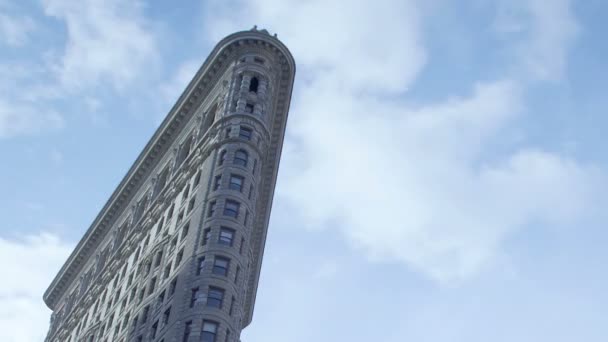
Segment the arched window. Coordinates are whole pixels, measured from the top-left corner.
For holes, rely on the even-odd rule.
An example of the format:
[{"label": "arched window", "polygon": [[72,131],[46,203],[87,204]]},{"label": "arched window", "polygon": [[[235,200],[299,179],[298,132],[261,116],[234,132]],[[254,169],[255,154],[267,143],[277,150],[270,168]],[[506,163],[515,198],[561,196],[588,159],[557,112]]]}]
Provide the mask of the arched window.
[{"label": "arched window", "polygon": [[248,166],[247,165],[248,159],[248,155],[246,151],[244,150],[240,150],[236,151],[234,159],[234,164],[243,166],[244,167]]},{"label": "arched window", "polygon": [[184,160],[189,156],[192,144],[193,138],[192,134],[181,144],[178,155],[177,166],[181,165]]},{"label": "arched window", "polygon": [[205,114],[201,125],[201,135],[204,135],[210,127],[215,121],[216,117],[216,113],[218,109],[218,106],[216,102]]},{"label": "arched window", "polygon": [[253,77],[250,82],[249,87],[249,91],[252,92],[257,93],[258,89],[259,82],[257,77]]},{"label": "arched window", "polygon": [[168,176],[168,167],[166,167],[159,175],[156,183],[153,198],[155,198],[159,194],[166,184]]},{"label": "arched window", "polygon": [[218,166],[222,166],[226,158],[226,150],[224,150],[220,152],[218,163]]}]

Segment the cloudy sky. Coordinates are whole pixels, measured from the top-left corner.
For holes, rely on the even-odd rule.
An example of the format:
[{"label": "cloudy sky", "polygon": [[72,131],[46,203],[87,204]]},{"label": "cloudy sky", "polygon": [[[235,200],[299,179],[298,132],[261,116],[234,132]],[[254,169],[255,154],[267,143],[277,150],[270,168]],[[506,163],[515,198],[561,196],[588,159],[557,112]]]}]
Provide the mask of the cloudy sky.
[{"label": "cloudy sky", "polygon": [[556,0],[253,0],[181,1],[179,6],[152,1],[84,0],[0,1],[0,221],[0,261],[4,279],[0,284],[0,341],[41,341],[46,333],[50,312],[41,301],[43,291],[218,39],[232,32],[258,25],[276,33],[294,54],[298,69],[254,319],[242,336],[246,342],[371,341],[485,342],[604,341],[608,338],[608,230],[608,150],[603,136],[608,128],[608,48],[605,43],[607,2]]}]

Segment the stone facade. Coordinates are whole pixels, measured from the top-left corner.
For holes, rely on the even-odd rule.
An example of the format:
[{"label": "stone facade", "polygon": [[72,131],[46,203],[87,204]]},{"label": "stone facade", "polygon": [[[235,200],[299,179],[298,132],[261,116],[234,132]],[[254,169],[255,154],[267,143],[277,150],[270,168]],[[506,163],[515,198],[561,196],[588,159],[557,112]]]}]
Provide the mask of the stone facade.
[{"label": "stone facade", "polygon": [[229,35],[216,46],[83,237],[44,295],[45,302],[53,311],[46,341],[163,341],[240,341],[240,331],[251,322],[271,206],[295,72],[295,63],[287,48],[267,31],[254,29]]}]

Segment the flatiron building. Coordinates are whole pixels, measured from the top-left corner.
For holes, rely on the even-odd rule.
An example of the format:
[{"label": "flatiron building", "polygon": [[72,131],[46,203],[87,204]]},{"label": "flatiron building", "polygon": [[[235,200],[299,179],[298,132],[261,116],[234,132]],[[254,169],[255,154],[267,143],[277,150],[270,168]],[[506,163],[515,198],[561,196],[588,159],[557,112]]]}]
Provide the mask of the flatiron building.
[{"label": "flatiron building", "polygon": [[276,37],[254,27],[251,31],[236,32],[220,41],[200,68],[86,232],[44,294],[44,301],[53,312],[46,342],[134,341],[185,342],[239,342],[241,330],[251,322],[278,168],[295,74],[295,62],[289,51]]}]

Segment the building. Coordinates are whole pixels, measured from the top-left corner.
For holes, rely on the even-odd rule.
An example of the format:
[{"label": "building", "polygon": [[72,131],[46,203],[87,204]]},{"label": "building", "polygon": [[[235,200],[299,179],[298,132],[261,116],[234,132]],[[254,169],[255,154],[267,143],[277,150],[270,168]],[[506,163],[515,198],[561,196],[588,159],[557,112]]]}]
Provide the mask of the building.
[{"label": "building", "polygon": [[44,294],[44,301],[53,311],[46,341],[61,341],[163,341],[240,341],[240,331],[251,322],[269,218],[295,73],[295,63],[289,51],[276,37],[255,28],[250,31],[238,32],[223,39],[214,49],[178,100],[87,231]]}]

